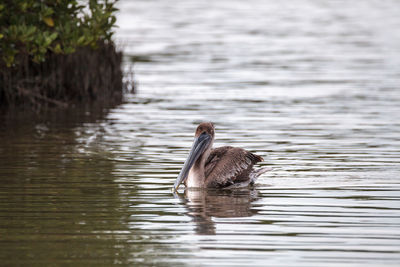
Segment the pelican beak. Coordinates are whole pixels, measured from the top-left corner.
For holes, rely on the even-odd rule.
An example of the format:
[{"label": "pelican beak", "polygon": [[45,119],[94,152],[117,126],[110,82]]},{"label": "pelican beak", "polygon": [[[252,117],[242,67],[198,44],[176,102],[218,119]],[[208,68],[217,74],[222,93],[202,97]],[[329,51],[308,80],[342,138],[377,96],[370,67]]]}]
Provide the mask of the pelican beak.
[{"label": "pelican beak", "polygon": [[198,158],[202,155],[209,145],[211,143],[212,139],[211,135],[210,135],[206,133],[202,133],[200,136],[196,137],[194,141],[188,157],[185,162],[179,175],[174,184],[174,190],[176,191],[181,183],[184,182],[187,177],[190,170]]}]

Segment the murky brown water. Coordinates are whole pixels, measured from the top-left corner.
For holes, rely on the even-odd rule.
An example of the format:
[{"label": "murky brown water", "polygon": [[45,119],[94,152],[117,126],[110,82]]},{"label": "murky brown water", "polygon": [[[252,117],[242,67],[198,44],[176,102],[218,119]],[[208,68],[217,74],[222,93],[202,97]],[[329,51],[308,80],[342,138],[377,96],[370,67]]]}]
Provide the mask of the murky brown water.
[{"label": "murky brown water", "polygon": [[[29,118],[3,121],[0,125],[0,259],[3,265],[123,265],[288,266],[384,266],[400,264],[400,33],[400,1],[389,1],[291,1],[126,1],[120,1],[118,39],[127,54],[126,67],[135,59],[135,73],[139,86],[137,95],[127,95],[125,103],[110,110],[61,114],[54,113],[39,120]],[[189,149],[196,124],[203,120],[214,121],[217,132],[215,146],[230,144],[243,147],[261,155],[274,170],[260,178],[255,188],[232,191],[182,191],[175,197],[170,190]]]}]

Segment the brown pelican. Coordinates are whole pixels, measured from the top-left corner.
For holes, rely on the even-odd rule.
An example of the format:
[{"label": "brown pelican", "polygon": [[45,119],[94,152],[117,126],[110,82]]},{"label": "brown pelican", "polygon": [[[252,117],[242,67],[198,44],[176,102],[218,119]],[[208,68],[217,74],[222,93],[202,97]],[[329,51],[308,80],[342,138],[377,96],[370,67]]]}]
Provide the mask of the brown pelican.
[{"label": "brown pelican", "polygon": [[196,129],[194,142],[190,152],[178,177],[174,184],[174,190],[177,190],[180,184],[184,182],[186,187],[209,188],[243,187],[248,185],[252,185],[259,176],[265,172],[272,169],[269,168],[252,169],[255,163],[263,161],[263,158],[247,151],[241,148],[226,146],[212,149],[214,138],[214,125],[209,122],[202,122]]}]

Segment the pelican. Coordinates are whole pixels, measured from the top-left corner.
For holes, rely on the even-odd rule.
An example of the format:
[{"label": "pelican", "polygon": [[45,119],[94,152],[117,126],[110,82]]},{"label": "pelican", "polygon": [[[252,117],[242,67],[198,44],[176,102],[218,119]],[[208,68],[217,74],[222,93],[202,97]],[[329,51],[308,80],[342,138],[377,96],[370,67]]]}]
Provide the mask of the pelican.
[{"label": "pelican", "polygon": [[214,125],[210,122],[202,122],[196,129],[194,142],[187,158],[174,184],[175,192],[183,181],[187,187],[204,188],[222,188],[243,187],[254,184],[255,180],[262,174],[272,169],[266,167],[257,169],[253,169],[253,165],[264,160],[263,158],[241,148],[226,146],[212,149],[212,146],[214,141],[215,131]]}]

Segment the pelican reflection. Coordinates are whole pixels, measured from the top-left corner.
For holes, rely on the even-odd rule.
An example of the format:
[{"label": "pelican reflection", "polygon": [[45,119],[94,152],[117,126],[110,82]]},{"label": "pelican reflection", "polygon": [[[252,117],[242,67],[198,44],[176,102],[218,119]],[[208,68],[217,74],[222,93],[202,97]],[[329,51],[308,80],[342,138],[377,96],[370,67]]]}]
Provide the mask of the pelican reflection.
[{"label": "pelican reflection", "polygon": [[253,188],[247,188],[231,190],[205,189],[194,189],[186,188],[183,194],[178,194],[179,198],[182,199],[187,209],[187,215],[191,217],[193,222],[195,222],[195,233],[202,235],[212,235],[216,234],[216,225],[212,218],[222,218],[249,217],[254,215],[258,212],[252,206],[252,202],[258,199],[258,191]]}]

